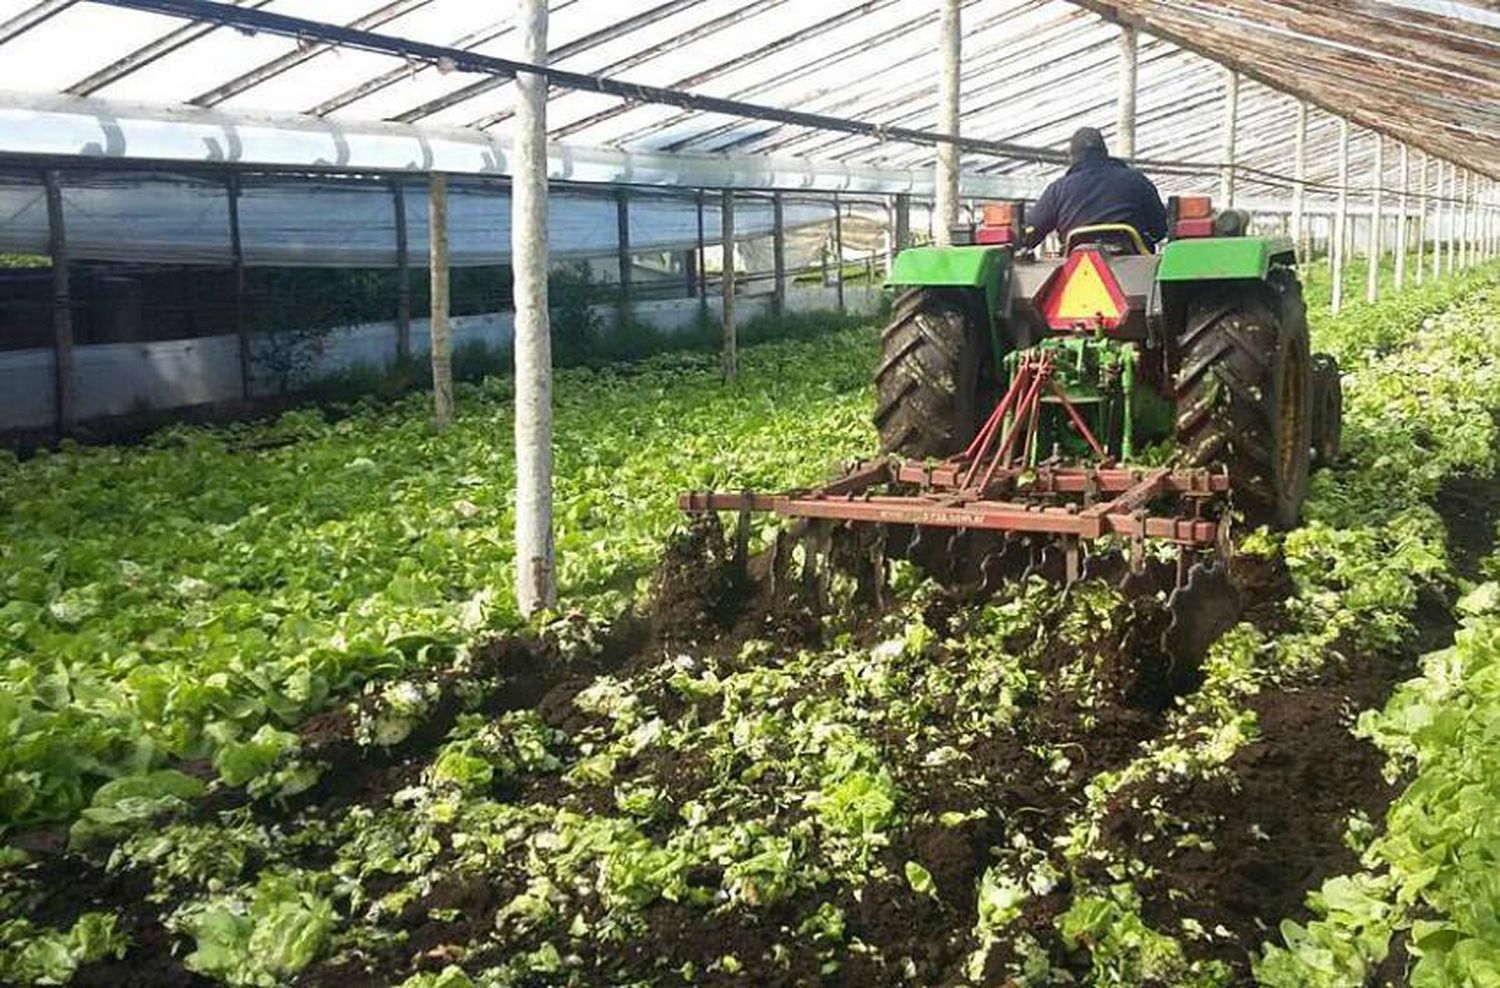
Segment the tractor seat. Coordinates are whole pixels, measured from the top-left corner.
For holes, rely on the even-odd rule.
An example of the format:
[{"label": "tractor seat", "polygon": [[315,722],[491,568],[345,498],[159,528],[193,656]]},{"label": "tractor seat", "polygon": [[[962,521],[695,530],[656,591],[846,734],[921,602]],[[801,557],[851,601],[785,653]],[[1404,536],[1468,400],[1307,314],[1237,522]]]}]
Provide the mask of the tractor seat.
[{"label": "tractor seat", "polygon": [[1094,249],[1110,255],[1146,255],[1151,253],[1139,231],[1131,225],[1122,223],[1084,225],[1071,231],[1066,236],[1064,255],[1079,249],[1086,248]]}]

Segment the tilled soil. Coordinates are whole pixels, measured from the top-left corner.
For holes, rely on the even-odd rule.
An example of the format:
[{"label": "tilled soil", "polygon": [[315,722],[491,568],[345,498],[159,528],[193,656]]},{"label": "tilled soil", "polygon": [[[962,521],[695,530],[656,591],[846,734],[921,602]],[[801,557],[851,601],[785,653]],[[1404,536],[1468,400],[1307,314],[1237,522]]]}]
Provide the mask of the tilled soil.
[{"label": "tilled soil", "polygon": [[[961,767],[933,766],[916,738],[875,735],[899,787],[906,820],[874,860],[890,878],[804,890],[761,910],[729,910],[658,901],[641,911],[649,936],[584,946],[586,967],[664,984],[859,985],[956,984],[971,951],[978,878],[1017,843],[1049,849],[1082,804],[1084,786],[1099,773],[1125,766],[1161,729],[1175,696],[1196,686],[1196,671],[1170,662],[1152,644],[1162,616],[1134,603],[1087,641],[1036,658],[1043,672],[1062,670],[1084,653],[1094,656],[1097,688],[1084,697],[1062,688],[1024,699],[1012,728],[975,740]],[[1105,820],[1102,845],[1150,864],[1155,874],[1139,884],[1148,923],[1176,933],[1185,918],[1228,935],[1185,942],[1192,956],[1217,957],[1246,972],[1249,957],[1281,917],[1305,918],[1304,895],[1328,877],[1357,867],[1343,839],[1351,812],[1378,822],[1397,790],[1382,780],[1380,753],[1347,732],[1355,714],[1381,704],[1418,654],[1452,640],[1448,602],[1425,598],[1416,618],[1421,633],[1402,656],[1358,656],[1303,688],[1254,697],[1261,736],[1232,756],[1223,775],[1179,784],[1151,782],[1122,791]],[[599,725],[572,700],[604,672],[624,678],[675,650],[732,658],[747,640],[769,638],[791,648],[817,641],[820,622],[718,566],[702,568],[694,560],[731,558],[722,534],[710,533],[668,555],[647,620],[626,620],[594,658],[564,663],[541,642],[505,638],[480,650],[463,676],[436,672],[440,697],[428,720],[402,744],[378,753],[353,739],[354,718],[341,709],[311,719],[300,728],[308,752],[330,766],[317,787],[283,807],[253,806],[266,822],[343,813],[356,806],[377,807],[417,779],[478,681],[482,712],[535,709],[548,724],[572,737]],[[471,971],[507,959],[488,947],[465,953],[495,928],[496,912],[522,889],[514,876],[445,874],[398,918],[400,934],[358,959],[316,962],[296,983],[311,986],[387,985],[461,959]],[[57,852],[29,867],[38,891],[27,912],[37,922],[63,926],[90,908],[116,911],[132,943],[127,954],[80,970],[73,984],[176,987],[210,983],[183,968],[180,958],[192,946],[164,929],[158,919],[176,903],[148,903],[149,877],[114,873],[74,855]],[[1500,508],[1500,484],[1466,481],[1448,486],[1439,502],[1462,573],[1475,574]],[[1032,900],[1008,933],[1030,935],[1060,968],[1086,972],[1088,957],[1068,954],[1052,925],[1070,901],[1067,881]],[[1270,563],[1237,572],[1249,620],[1272,635],[1285,626],[1281,602],[1293,589],[1284,569]],[[555,775],[534,775],[507,785],[496,797],[519,803],[564,803],[589,812],[615,812],[609,791],[563,785]],[[679,807],[712,784],[715,770],[691,750],[621,768],[659,780]],[[795,932],[808,915],[829,901],[842,910],[848,939],[879,948],[829,953]],[[707,724],[722,715],[716,698],[691,701],[660,689],[645,696],[668,719],[691,717]],[[907,862],[917,862],[933,876],[936,895],[921,895],[899,879]],[[1015,958],[1007,941],[990,951],[987,973],[995,981]],[[963,607],[939,599],[928,620],[945,631]],[[245,803],[238,793],[222,793],[203,803],[202,817]],[[727,953],[741,959],[745,970],[731,975],[713,967]],[[1161,830],[1162,818],[1185,822],[1198,840]],[[939,811],[972,815],[957,827],[931,823]],[[929,715],[939,727],[964,713],[937,707]],[[1066,765],[1047,764],[1041,752],[1066,750]],[[690,882],[716,888],[722,875],[702,873]],[[788,703],[837,687],[820,681]],[[774,794],[775,772],[759,784]]]}]

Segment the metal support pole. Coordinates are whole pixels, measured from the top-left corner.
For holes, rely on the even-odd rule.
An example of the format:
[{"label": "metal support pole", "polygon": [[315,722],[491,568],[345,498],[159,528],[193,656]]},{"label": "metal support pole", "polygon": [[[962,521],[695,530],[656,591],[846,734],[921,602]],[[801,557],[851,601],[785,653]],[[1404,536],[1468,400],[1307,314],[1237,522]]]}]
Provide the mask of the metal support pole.
[{"label": "metal support pole", "polygon": [[727,189],[722,192],[722,222],[721,226],[723,337],[722,368],[725,381],[736,381],[738,372],[737,331],[735,319],[735,295],[736,283],[735,260],[735,203],[733,190]]},{"label": "metal support pole", "polygon": [[1138,92],[1138,33],[1136,27],[1121,24],[1119,42],[1120,57],[1118,74],[1117,119],[1117,157],[1129,159],[1136,155],[1137,96]]},{"label": "metal support pole", "polygon": [[[515,516],[516,596],[519,612],[525,617],[557,605],[553,504],[552,360],[549,306],[550,243],[548,238],[547,79],[535,73],[520,73],[515,77],[514,166],[512,185],[512,252],[515,283],[515,410],[514,421],[516,501]],[[518,0],[517,15],[522,60],[540,66],[548,62],[548,0]]]},{"label": "metal support pole", "polygon": [[1444,163],[1439,159],[1436,164],[1435,197],[1433,201],[1433,245],[1432,276],[1435,281],[1443,275],[1444,196]]},{"label": "metal support pole", "polygon": [[1294,163],[1295,177],[1292,212],[1292,236],[1298,260],[1305,263],[1310,252],[1308,247],[1306,208],[1306,192],[1308,103],[1300,98],[1297,102],[1297,109],[1294,139]]},{"label": "metal support pole", "polygon": [[1338,203],[1331,255],[1332,263],[1331,311],[1336,314],[1341,311],[1343,299],[1343,276],[1348,227],[1349,171],[1349,121],[1345,118],[1339,118],[1339,142]]},{"label": "metal support pole", "polygon": [[1427,152],[1422,152],[1422,163],[1418,187],[1419,192],[1418,201],[1415,268],[1416,280],[1419,285],[1426,281],[1426,240],[1429,227],[1428,217],[1430,209],[1429,187],[1430,181],[1429,176],[1431,157]]},{"label": "metal support pole", "polygon": [[1222,167],[1219,199],[1224,209],[1234,205],[1236,154],[1236,138],[1238,109],[1239,75],[1234,69],[1226,67],[1224,71],[1225,85],[1224,113],[1222,127]]},{"label": "metal support pole", "polygon": [[59,172],[49,169],[44,175],[49,234],[49,251],[52,267],[52,311],[54,362],[54,401],[57,432],[63,437],[72,433],[76,423],[76,381],[74,361],[74,338],[69,260],[65,219]]},{"label": "metal support pole", "polygon": [[[938,52],[940,60],[938,84],[938,131],[943,134],[958,136],[960,131],[960,69],[961,45],[960,0],[938,0],[941,6]],[[940,246],[951,246],[951,229],[957,223],[960,153],[956,144],[945,143],[938,146],[936,152],[936,197],[933,234],[935,243]]]},{"label": "metal support pole", "polygon": [[1367,268],[1366,301],[1372,303],[1378,299],[1383,254],[1382,233],[1384,150],[1384,136],[1376,132],[1371,181],[1371,210],[1367,246]]},{"label": "metal support pole", "polygon": [[622,187],[616,193],[617,245],[617,262],[620,284],[620,299],[622,315],[628,311],[628,304],[633,297],[633,262],[631,250],[628,194]]},{"label": "metal support pole", "polygon": [[775,317],[780,318],[785,315],[786,303],[785,223],[784,198],[782,192],[775,192],[772,197],[773,217],[772,257],[773,273],[772,312]]},{"label": "metal support pole", "polygon": [[435,173],[430,176],[429,188],[430,292],[431,301],[430,324],[430,361],[433,383],[435,424],[440,431],[451,422],[453,415],[453,396],[452,379],[447,207],[447,180],[445,174]]},{"label": "metal support pole", "polygon": [[228,219],[233,280],[233,318],[238,347],[241,388],[241,397],[248,400],[251,396],[252,380],[252,355],[246,313],[246,279],[239,211],[241,189],[238,173],[230,172],[227,181]]},{"label": "metal support pole", "polygon": [[895,206],[895,231],[894,235],[895,249],[897,253],[911,246],[911,224],[910,220],[911,204],[911,196],[906,193],[900,193],[896,195]]},{"label": "metal support pole", "polygon": [[838,312],[842,315],[846,314],[843,242],[842,204],[837,193],[834,194],[834,246],[833,251],[836,268],[836,274],[835,281]]},{"label": "metal support pole", "polygon": [[1400,147],[1400,187],[1396,222],[1394,288],[1399,292],[1404,288],[1409,235],[1408,222],[1410,172],[1409,165],[1409,147],[1403,142]]},{"label": "metal support pole", "polygon": [[410,360],[411,352],[411,289],[409,243],[409,235],[403,182],[398,180],[392,183],[393,210],[394,214],[396,249],[396,322],[397,327],[396,352],[398,362],[404,363]]}]

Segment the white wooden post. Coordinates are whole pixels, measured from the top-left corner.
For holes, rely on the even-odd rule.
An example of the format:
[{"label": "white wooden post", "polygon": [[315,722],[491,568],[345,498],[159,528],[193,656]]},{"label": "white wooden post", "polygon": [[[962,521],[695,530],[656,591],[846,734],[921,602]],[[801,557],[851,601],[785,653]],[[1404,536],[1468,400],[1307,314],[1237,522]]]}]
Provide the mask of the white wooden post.
[{"label": "white wooden post", "polygon": [[435,425],[440,430],[447,427],[453,418],[453,395],[451,349],[447,206],[447,180],[443,173],[435,173],[430,176],[429,191],[430,284],[431,311],[430,316],[430,360],[433,383]]},{"label": "white wooden post", "polygon": [[1222,168],[1219,200],[1223,208],[1231,208],[1234,203],[1235,187],[1236,141],[1239,83],[1238,73],[1227,66],[1224,70],[1225,82],[1225,91],[1222,130]]},{"label": "white wooden post", "polygon": [[[938,129],[940,133],[955,136],[960,134],[960,68],[961,44],[960,0],[939,0],[941,7],[939,40]],[[935,245],[946,246],[951,245],[951,230],[958,220],[958,196],[960,153],[957,145],[944,142],[937,146],[936,182],[933,237]]]},{"label": "white wooden post", "polygon": [[1457,268],[1461,207],[1459,203],[1458,170],[1456,163],[1449,162],[1448,191],[1449,207],[1446,211],[1449,215],[1447,226],[1447,240],[1445,264],[1445,272],[1450,275],[1456,272]]},{"label": "white wooden post", "polygon": [[1331,254],[1332,258],[1332,281],[1330,307],[1332,312],[1336,314],[1341,311],[1343,299],[1343,274],[1348,227],[1349,171],[1349,124],[1347,119],[1340,117],[1339,128],[1338,202]]},{"label": "white wooden post", "polygon": [[1431,160],[1430,154],[1424,151],[1422,155],[1422,164],[1419,179],[1417,205],[1417,222],[1415,270],[1417,284],[1423,284],[1426,279],[1426,241],[1429,224],[1428,218],[1431,204],[1428,191],[1430,182],[1429,175]]},{"label": "white wooden post", "polygon": [[[512,257],[515,291],[515,394],[516,502],[515,529],[516,593],[518,608],[524,617],[557,605],[557,595],[553,521],[552,361],[548,299],[549,242],[548,238],[547,81],[535,73],[516,75],[514,166],[512,186]],[[546,0],[518,0],[522,60],[539,66],[547,62],[548,9]]]},{"label": "white wooden post", "polygon": [[1383,259],[1382,228],[1384,145],[1384,136],[1376,132],[1371,187],[1371,210],[1367,246],[1367,259],[1368,263],[1366,293],[1366,301],[1372,303],[1377,300],[1379,292],[1380,269]]},{"label": "white wooden post", "polygon": [[1395,243],[1394,289],[1399,292],[1404,287],[1408,245],[1409,180],[1409,146],[1403,142],[1400,147],[1400,187],[1397,211]]},{"label": "white wooden post", "polygon": [[1295,177],[1292,212],[1292,236],[1299,263],[1306,263],[1309,254],[1307,230],[1306,203],[1306,169],[1308,106],[1305,101],[1298,99],[1294,139],[1294,161]]},{"label": "white wooden post", "polygon": [[1138,32],[1133,26],[1121,24],[1119,42],[1120,57],[1118,74],[1116,155],[1121,158],[1128,159],[1135,157],[1137,144],[1136,135],[1138,80]]},{"label": "white wooden post", "polygon": [[1433,244],[1432,275],[1434,281],[1442,277],[1443,271],[1444,204],[1444,163],[1440,159],[1436,163],[1435,196],[1433,202]]}]

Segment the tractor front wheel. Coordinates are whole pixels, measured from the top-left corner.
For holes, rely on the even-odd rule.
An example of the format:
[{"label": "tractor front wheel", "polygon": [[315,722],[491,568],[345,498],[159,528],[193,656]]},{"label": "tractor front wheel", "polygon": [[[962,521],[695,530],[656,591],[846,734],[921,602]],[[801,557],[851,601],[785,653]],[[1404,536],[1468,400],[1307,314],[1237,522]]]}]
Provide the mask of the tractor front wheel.
[{"label": "tractor front wheel", "polygon": [[1305,308],[1298,280],[1288,268],[1273,269],[1265,283],[1226,284],[1191,300],[1178,346],[1178,372],[1175,378],[1176,439],[1187,466],[1228,466],[1234,500],[1250,523],[1285,528],[1297,525],[1307,491],[1313,440],[1313,379]]},{"label": "tractor front wheel", "polygon": [[882,359],[875,373],[877,403],[874,421],[880,435],[882,451],[913,459],[944,458],[964,449],[978,430],[978,395],[985,358],[984,329],[977,317],[975,301],[959,289],[911,289],[901,294],[895,302],[892,319],[882,336]]}]

